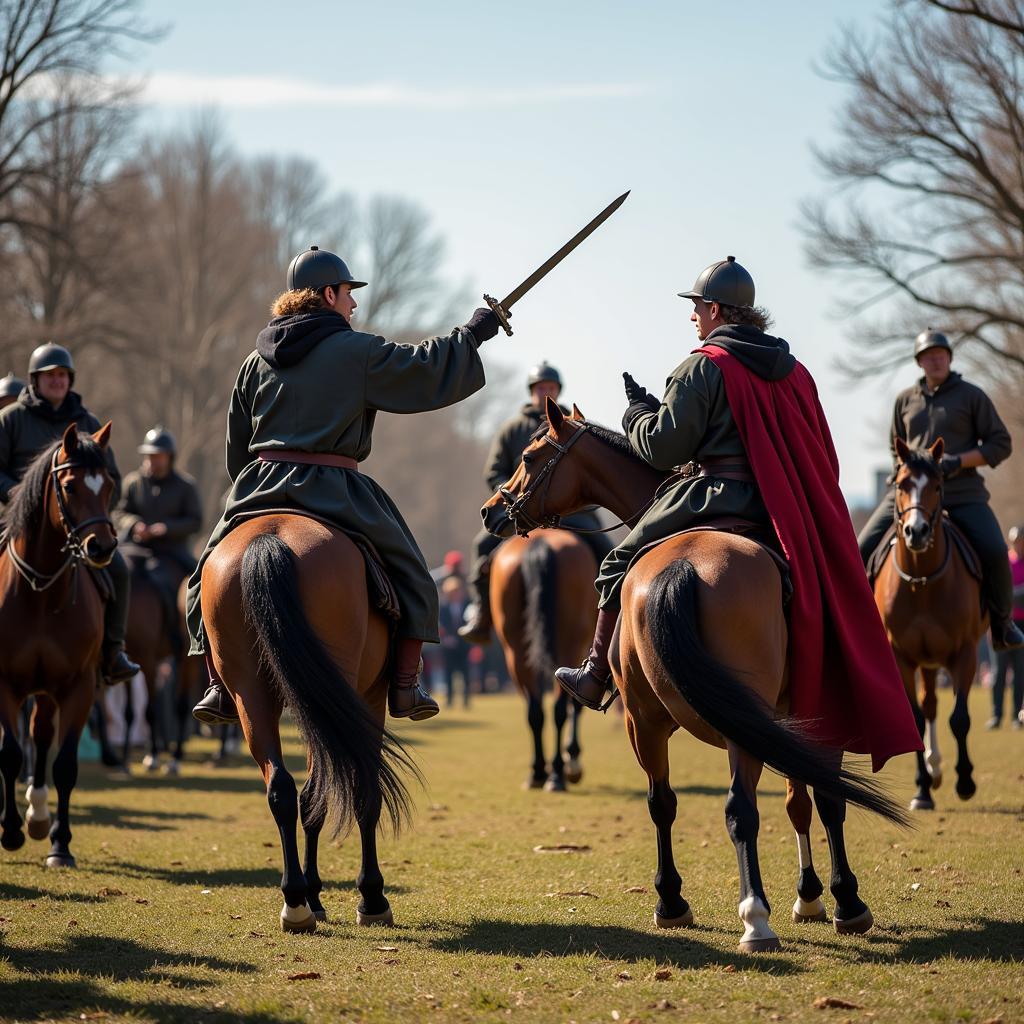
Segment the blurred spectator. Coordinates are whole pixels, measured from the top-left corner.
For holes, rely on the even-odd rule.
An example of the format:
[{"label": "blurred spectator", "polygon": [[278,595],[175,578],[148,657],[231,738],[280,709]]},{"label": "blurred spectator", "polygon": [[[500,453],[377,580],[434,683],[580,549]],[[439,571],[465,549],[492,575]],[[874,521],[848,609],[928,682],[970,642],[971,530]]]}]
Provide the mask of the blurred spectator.
[{"label": "blurred spectator", "polygon": [[[1024,649],[996,652],[995,657],[995,667],[992,689],[992,716],[987,723],[987,728],[994,729],[1000,726],[1003,715],[1005,692],[1008,672],[1012,678],[1012,702],[1010,720],[1011,728],[1018,729],[1023,728],[1020,714],[1024,705]],[[1013,584],[1013,614],[1015,622],[1024,629],[1024,526],[1015,526],[1009,532],[1008,538],[1010,545],[1009,557]]]},{"label": "blurred spectator", "polygon": [[464,555],[459,551],[453,549],[445,554],[443,565],[431,570],[431,577],[439,588],[447,578],[454,576],[460,580],[465,581]]},{"label": "blurred spectator", "polygon": [[467,601],[467,592],[463,579],[452,572],[441,584],[441,596],[439,616],[441,646],[448,707],[454,703],[455,685],[455,675],[461,676],[463,691],[463,707],[468,708],[470,703],[470,678],[469,659],[470,645],[458,635],[458,629],[462,625]]}]

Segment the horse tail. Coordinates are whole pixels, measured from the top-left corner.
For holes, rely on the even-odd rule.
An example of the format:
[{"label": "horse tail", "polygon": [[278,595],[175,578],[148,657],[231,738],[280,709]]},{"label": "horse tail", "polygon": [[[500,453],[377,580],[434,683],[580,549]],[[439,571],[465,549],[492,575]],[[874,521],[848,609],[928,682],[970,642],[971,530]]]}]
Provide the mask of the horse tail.
[{"label": "horse tail", "polygon": [[247,623],[256,635],[261,670],[280,698],[290,708],[308,748],[310,760],[310,798],[316,816],[333,816],[335,835],[382,805],[396,833],[409,816],[409,796],[401,774],[408,772],[419,778],[418,772],[399,741],[376,720],[366,704],[342,674],[304,616],[294,554],[278,536],[266,534],[256,536],[245,550],[241,571],[242,604]]},{"label": "horse tail", "polygon": [[553,677],[557,664],[557,576],[555,551],[541,536],[527,546],[520,564],[525,596],[524,614],[526,647],[525,658],[528,665],[543,688]]},{"label": "horse tail", "polygon": [[910,826],[909,817],[874,778],[843,767],[835,752],[811,739],[795,720],[775,718],[774,711],[724,666],[708,654],[698,631],[698,596],[699,576],[691,562],[681,558],[664,569],[649,586],[646,598],[646,620],[652,643],[675,687],[700,717],[729,740],[779,774],[802,782],[823,794],[864,808],[902,826]]}]

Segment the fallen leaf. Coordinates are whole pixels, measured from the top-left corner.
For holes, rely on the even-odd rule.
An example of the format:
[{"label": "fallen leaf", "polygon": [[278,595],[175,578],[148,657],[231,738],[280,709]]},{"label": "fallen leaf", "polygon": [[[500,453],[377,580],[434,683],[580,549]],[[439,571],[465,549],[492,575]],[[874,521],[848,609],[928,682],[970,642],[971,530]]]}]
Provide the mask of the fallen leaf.
[{"label": "fallen leaf", "polygon": [[97,891],[97,895],[104,897],[113,897],[122,896],[126,894],[117,888],[107,887],[103,887]]},{"label": "fallen leaf", "polygon": [[518,971],[523,971],[523,966],[520,962],[513,963],[513,970]]},{"label": "fallen leaf", "polygon": [[169,862],[171,866],[181,866],[184,862],[180,860],[172,860]]},{"label": "fallen leaf", "polygon": [[95,1011],[93,1012],[79,1014],[79,1020],[98,1020],[107,1018],[109,1014],[103,1011]]},{"label": "fallen leaf", "polygon": [[240,920],[242,919],[242,915],[238,915],[232,914],[230,916],[232,920]]},{"label": "fallen leaf", "polygon": [[553,845],[539,845],[534,847],[533,851],[537,853],[563,853],[590,852],[591,848],[588,844],[562,843]]},{"label": "fallen leaf", "polygon": [[320,972],[312,971],[306,971],[288,975],[288,981],[313,980],[321,978]]},{"label": "fallen leaf", "polygon": [[921,883],[913,883],[910,887],[912,891],[918,891],[921,887]]},{"label": "fallen leaf", "polygon": [[654,973],[654,979],[660,981],[670,980],[672,973],[670,968],[659,968]]},{"label": "fallen leaf", "polygon": [[204,889],[200,891],[202,895],[207,895],[212,894],[212,890],[208,889]]},{"label": "fallen leaf", "polygon": [[737,969],[734,964],[728,964],[724,966],[723,971],[727,973],[735,973]]},{"label": "fallen leaf", "polygon": [[562,898],[581,897],[600,898],[595,894],[585,890],[577,890],[575,891],[549,892],[545,894],[545,898]]},{"label": "fallen leaf", "polygon": [[272,842],[263,842],[262,845],[265,848],[273,848],[276,844]]},{"label": "fallen leaf", "polygon": [[398,958],[390,957],[392,958],[387,958],[379,962],[383,965],[395,965],[401,962]]},{"label": "fallen leaf", "polygon": [[642,886],[630,886],[623,891],[629,893],[645,893],[649,890]]},{"label": "fallen leaf", "polygon": [[673,1003],[666,999],[660,999],[654,1006],[655,1009],[664,1011],[676,1008]]},{"label": "fallen leaf", "polygon": [[74,919],[72,919],[67,922],[67,927],[75,927],[78,925],[78,921]]},{"label": "fallen leaf", "polygon": [[621,980],[632,980],[632,975],[627,971],[620,971],[617,976]]},{"label": "fallen leaf", "polygon": [[620,1012],[617,1010],[612,1010],[610,1014],[611,1018],[615,1021],[619,1021],[621,1016]]},{"label": "fallen leaf", "polygon": [[382,952],[393,952],[397,951],[398,947],[393,946],[389,945],[378,945],[375,949]]},{"label": "fallen leaf", "polygon": [[827,996],[817,998],[814,1002],[814,1007],[818,1009],[834,1008],[837,1009],[847,1009],[851,1010],[862,1009],[861,1005],[835,997]]},{"label": "fallen leaf", "polygon": [[134,903],[141,905],[149,905],[149,900],[144,898],[136,898]]}]

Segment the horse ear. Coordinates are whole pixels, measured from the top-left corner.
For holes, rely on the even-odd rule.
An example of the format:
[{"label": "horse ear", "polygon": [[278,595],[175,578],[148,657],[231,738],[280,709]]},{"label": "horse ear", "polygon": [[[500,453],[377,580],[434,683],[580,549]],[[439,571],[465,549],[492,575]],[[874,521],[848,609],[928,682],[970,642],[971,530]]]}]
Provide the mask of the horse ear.
[{"label": "horse ear", "polygon": [[906,463],[910,456],[911,450],[909,447],[901,438],[897,437],[895,440],[896,453],[901,463]]},{"label": "horse ear", "polygon": [[929,449],[929,452],[933,459],[938,462],[942,459],[945,450],[944,439],[940,436]]},{"label": "horse ear", "polygon": [[551,429],[556,435],[563,425],[566,418],[557,403],[551,397],[547,397],[545,408],[546,416]]},{"label": "horse ear", "polygon": [[585,417],[579,409],[575,403],[573,403],[571,419],[575,421],[585,421]]},{"label": "horse ear", "polygon": [[62,448],[65,453],[71,455],[79,446],[77,426],[73,423],[68,425],[62,437]]},{"label": "horse ear", "polygon": [[98,431],[92,435],[93,440],[102,448],[107,448],[109,443],[112,427],[112,421],[107,421],[107,423]]}]

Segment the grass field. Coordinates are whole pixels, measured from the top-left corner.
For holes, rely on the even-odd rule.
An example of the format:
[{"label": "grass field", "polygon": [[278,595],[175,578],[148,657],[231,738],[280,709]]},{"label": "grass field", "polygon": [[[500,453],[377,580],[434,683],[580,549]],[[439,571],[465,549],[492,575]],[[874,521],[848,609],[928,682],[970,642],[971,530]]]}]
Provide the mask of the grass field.
[{"label": "grass field", "polygon": [[[15,854],[0,853],[0,1019],[7,1021],[484,1021],[969,1021],[1024,1021],[1024,733],[984,732],[987,694],[978,692],[971,707],[978,797],[961,805],[948,778],[915,832],[903,833],[854,811],[848,824],[850,858],[878,924],[868,936],[839,938],[828,925],[791,924],[797,857],[778,778],[766,775],[760,792],[762,868],[783,953],[740,955],[736,862],[723,822],[725,756],[684,736],[673,740],[673,782],[679,798],[675,853],[697,924],[684,932],[658,932],[653,925],[655,846],[645,800],[645,780],[634,761],[617,716],[588,716],[583,725],[585,779],[567,795],[521,790],[529,755],[524,705],[512,695],[479,699],[473,709],[402,729],[429,781],[408,835],[382,843],[381,860],[397,926],[392,929],[355,927],[358,840],[323,847],[321,866],[330,921],[313,935],[283,935],[278,928],[280,848],[255,768],[243,759],[229,769],[206,768],[200,761],[213,747],[199,742],[181,779],[142,775],[116,782],[95,766],[84,767],[72,808],[77,871],[48,871],[42,866],[48,844],[30,842]],[[902,795],[910,796],[911,759],[905,758],[886,773]],[[827,851],[817,823],[812,837],[819,872],[827,882]],[[537,845],[576,844],[587,850],[561,854],[533,852]],[[951,771],[952,740],[943,724],[944,753]],[[288,752],[296,767],[303,761],[293,736]],[[951,698],[943,692],[939,715],[948,716]],[[815,1007],[824,998],[847,1006]]]}]

